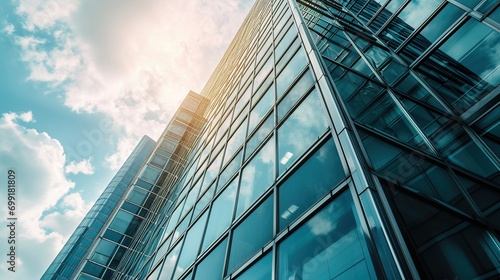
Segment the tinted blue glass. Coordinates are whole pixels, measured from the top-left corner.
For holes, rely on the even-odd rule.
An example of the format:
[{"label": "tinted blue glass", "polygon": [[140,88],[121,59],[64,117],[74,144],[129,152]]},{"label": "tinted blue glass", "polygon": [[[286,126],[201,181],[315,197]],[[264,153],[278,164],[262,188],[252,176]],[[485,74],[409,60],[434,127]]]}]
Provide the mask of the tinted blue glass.
[{"label": "tinted blue glass", "polygon": [[246,126],[243,124],[238,127],[233,135],[229,140],[226,146],[226,149],[224,158],[222,166],[223,165],[225,165],[231,158],[236,151],[242,144],[245,138]]},{"label": "tinted blue glass", "polygon": [[298,51],[283,70],[279,75],[276,80],[277,89],[277,93],[278,97],[282,95],[285,89],[289,87],[301,71],[307,64],[307,59],[304,50],[300,49]]},{"label": "tinted blue glass", "polygon": [[273,129],[274,127],[274,114],[270,114],[267,118],[261,125],[251,138],[248,141],[246,145],[245,154],[245,161],[249,157],[262,142],[269,134]]},{"label": "tinted blue glass", "polygon": [[233,214],[233,210],[236,197],[237,187],[237,180],[234,180],[215,200],[212,206],[205,236],[203,241],[202,250],[204,250],[225,230],[226,230],[231,223]]},{"label": "tinted blue glass", "polygon": [[274,173],[275,153],[274,137],[271,137],[268,141],[243,169],[241,176],[241,185],[239,191],[238,202],[236,216],[239,216],[244,211],[249,208],[252,203],[271,185],[275,177]]},{"label": "tinted blue glass", "polygon": [[287,94],[280,102],[278,106],[278,112],[277,110],[278,118],[279,122],[284,116],[294,105],[314,84],[314,79],[310,71],[306,71],[300,79]]},{"label": "tinted blue glass", "polygon": [[224,267],[224,258],[226,250],[227,244],[227,237],[204,259],[199,263],[196,269],[195,274],[195,280],[218,279],[222,279],[222,274]]},{"label": "tinted blue glass", "polygon": [[195,224],[189,230],[184,239],[184,245],[181,252],[177,265],[173,279],[178,279],[180,276],[189,266],[195,259],[197,257],[206,222],[208,214],[206,210],[205,212]]},{"label": "tinted blue glass", "polygon": [[248,130],[250,134],[266,114],[272,107],[274,103],[274,94],[273,90],[269,89],[263,97],[258,102],[255,106],[250,113],[249,124]]},{"label": "tinted blue glass", "polygon": [[281,126],[278,130],[278,147],[279,173],[281,173],[295,161],[302,153],[306,151],[321,134],[325,132],[328,126],[322,110],[323,105],[322,105],[317,92],[313,91],[290,115]]},{"label": "tinted blue glass", "polygon": [[336,148],[333,140],[329,140],[317,151],[284,182],[279,188],[279,229],[281,230],[287,226],[318,200],[331,190],[336,184],[346,177]]},{"label": "tinted blue glass", "polygon": [[[449,39],[439,49],[473,72],[493,86],[500,84],[499,66],[500,64],[495,53],[490,51],[500,47],[500,34],[487,26],[472,19],[463,26]],[[481,63],[476,62],[481,61]]]},{"label": "tinted blue glass", "polygon": [[236,278],[238,280],[271,280],[272,278],[272,252],[266,255]]},{"label": "tinted blue glass", "polygon": [[230,273],[253,255],[271,239],[273,235],[273,196],[271,195],[240,224],[234,229],[230,249],[230,256],[227,273]]},{"label": "tinted blue glass", "polygon": [[354,206],[350,193],[346,191],[314,216],[278,246],[278,279],[301,279],[305,280],[336,279],[369,279],[368,264],[365,259],[362,247],[362,235],[355,217]]},{"label": "tinted blue glass", "polygon": [[159,274],[159,279],[170,279],[176,267],[177,260],[178,258],[182,243],[181,239],[166,257],[164,261],[163,267],[160,276]]}]

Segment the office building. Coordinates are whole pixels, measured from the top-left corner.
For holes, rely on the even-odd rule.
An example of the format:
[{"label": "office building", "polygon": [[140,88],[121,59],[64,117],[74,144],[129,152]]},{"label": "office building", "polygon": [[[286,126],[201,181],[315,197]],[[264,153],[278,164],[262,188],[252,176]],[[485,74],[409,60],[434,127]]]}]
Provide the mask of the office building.
[{"label": "office building", "polygon": [[168,188],[178,180],[179,175],[183,172],[188,156],[200,129],[205,122],[202,116],[208,104],[207,99],[193,92],[189,92],[169,123],[157,142],[145,136],[122,167],[64,247],[41,279],[110,279],[125,252],[131,244],[137,230],[151,210],[151,206],[161,191],[161,187]]},{"label": "office building", "polygon": [[500,58],[500,5],[498,1],[464,0],[337,0],[262,0],[256,2],[201,94],[211,102],[204,115],[207,122],[199,133],[178,180],[168,186],[154,182],[161,190],[110,279],[488,279],[496,279],[500,273],[500,125]]},{"label": "office building", "polygon": [[[101,231],[104,227],[106,222],[115,210],[114,209],[128,189],[130,184],[142,166],[145,160],[150,154],[156,143],[155,141],[145,135],[137,145],[92,207],[48,268],[41,279],[70,279],[80,263],[89,253],[89,249],[93,243],[99,236]],[[129,243],[132,238],[128,238]]]}]

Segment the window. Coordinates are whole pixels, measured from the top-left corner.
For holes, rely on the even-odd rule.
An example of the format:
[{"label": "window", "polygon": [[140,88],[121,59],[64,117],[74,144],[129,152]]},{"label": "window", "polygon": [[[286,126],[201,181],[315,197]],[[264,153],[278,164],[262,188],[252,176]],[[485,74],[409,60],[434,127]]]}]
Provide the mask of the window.
[{"label": "window", "polygon": [[248,259],[267,243],[268,241],[272,239],[273,233],[273,196],[271,195],[257,208],[239,225],[234,229],[230,249],[230,257],[228,267],[228,273],[230,273]]},{"label": "window", "polygon": [[321,109],[323,105],[321,103],[318,95],[316,92],[312,92],[293,112],[285,121],[278,130],[278,148],[279,170],[280,174],[294,162],[302,153],[306,151],[321,134],[325,132],[328,126]]},{"label": "window", "polygon": [[271,280],[272,278],[272,252],[266,255],[236,278],[238,280]]},{"label": "window", "polygon": [[226,230],[231,223],[233,214],[233,210],[236,197],[237,187],[237,181],[235,180],[216,198],[213,204],[210,212],[210,216],[208,222],[207,228],[203,242],[202,251],[206,249],[224,230]]},{"label": "window", "polygon": [[184,239],[184,245],[181,252],[177,265],[173,279],[178,279],[183,272],[188,268],[195,259],[197,257],[206,222],[207,218],[207,211],[200,217],[200,218],[189,230]]},{"label": "window", "polygon": [[282,230],[303,213],[313,204],[327,193],[339,182],[346,177],[346,176],[333,140],[329,140],[319,149],[282,184],[279,188],[279,230]]},{"label": "window", "polygon": [[238,217],[243,211],[249,208],[258,197],[271,185],[275,178],[274,171],[275,156],[274,137],[271,137],[268,141],[262,148],[250,161],[243,169],[241,175],[241,185],[239,191],[238,203],[236,212]]},{"label": "window", "polygon": [[365,261],[362,239],[362,233],[353,210],[354,204],[350,192],[346,191],[339,196],[281,243],[278,248],[278,279],[326,280],[335,279],[370,279],[370,275],[368,270],[369,262]]},{"label": "window", "polygon": [[196,269],[195,276],[194,280],[217,279],[222,279],[222,274],[224,266],[224,258],[226,250],[227,244],[227,237],[206,257],[199,263]]},{"label": "window", "polygon": [[303,75],[299,80],[281,101],[278,106],[278,112],[277,110],[278,118],[279,122],[284,116],[302,96],[311,88],[314,83],[313,77],[309,70],[303,74]]}]

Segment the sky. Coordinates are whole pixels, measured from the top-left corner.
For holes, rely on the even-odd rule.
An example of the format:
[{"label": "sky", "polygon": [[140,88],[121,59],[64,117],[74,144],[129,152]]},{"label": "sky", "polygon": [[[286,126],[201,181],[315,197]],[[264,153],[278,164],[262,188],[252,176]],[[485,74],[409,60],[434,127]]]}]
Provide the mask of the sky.
[{"label": "sky", "polygon": [[[156,140],[189,90],[200,92],[253,4],[253,0],[145,0],[7,0],[0,4],[0,166],[1,173],[0,216],[2,222],[0,248],[0,279],[39,279],[94,202],[144,134]],[[7,183],[9,169],[15,172],[16,261],[14,273],[8,270],[7,256],[9,252],[8,235]]]}]

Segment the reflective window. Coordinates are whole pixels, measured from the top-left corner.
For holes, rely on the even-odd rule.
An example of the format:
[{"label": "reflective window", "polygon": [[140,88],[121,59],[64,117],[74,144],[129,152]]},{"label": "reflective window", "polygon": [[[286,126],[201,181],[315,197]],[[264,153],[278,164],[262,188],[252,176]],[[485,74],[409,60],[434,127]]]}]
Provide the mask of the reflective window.
[{"label": "reflective window", "polygon": [[301,279],[305,280],[332,279],[370,279],[368,268],[369,263],[365,259],[362,241],[362,233],[355,217],[354,204],[350,195],[349,191],[345,191],[322,210],[314,216],[278,246],[278,279]]},{"label": "reflective window", "polygon": [[280,102],[277,109],[278,121],[280,121],[284,116],[302,96],[312,87],[314,83],[314,79],[312,75],[308,69],[299,80],[287,94]]},{"label": "reflective window", "polygon": [[271,280],[272,278],[272,252],[266,255],[236,278],[238,280]]},{"label": "reflective window", "polygon": [[281,173],[295,161],[301,154],[307,150],[310,146],[321,134],[325,132],[328,126],[322,110],[322,105],[318,95],[316,92],[312,92],[292,113],[285,121],[278,130],[278,147],[279,173]]},{"label": "reflective window", "polygon": [[423,30],[412,39],[406,48],[403,52],[405,56],[409,56],[412,60],[416,58],[442,35],[464,12],[463,10],[452,4],[448,4],[429,22]]},{"label": "reflective window", "polygon": [[241,175],[241,179],[236,216],[238,216],[244,211],[249,208],[252,203],[271,185],[275,178],[274,171],[275,156],[274,137],[271,137],[268,141],[262,148],[250,161],[243,169]]},{"label": "reflective window", "polygon": [[410,1],[394,20],[390,23],[385,31],[380,35],[390,40],[388,45],[395,49],[417,28],[421,25],[424,20],[436,9],[441,2],[440,0],[427,0],[425,1]]},{"label": "reflective window", "polygon": [[206,232],[204,238],[202,247],[202,251],[206,249],[224,230],[226,230],[231,223],[233,214],[233,210],[236,197],[237,187],[237,182],[235,179],[215,200],[212,206]]},{"label": "reflective window", "polygon": [[140,177],[140,179],[153,183],[155,183],[161,171],[158,169],[154,168],[150,166],[147,166]]},{"label": "reflective window", "polygon": [[279,231],[287,226],[318,200],[331,190],[336,184],[346,177],[336,148],[333,140],[329,140],[317,151],[284,182],[279,188]]},{"label": "reflective window", "polygon": [[274,115],[272,114],[271,113],[254,134],[248,141],[246,145],[245,158],[245,160],[249,157],[262,142],[269,134],[273,129],[274,127]]},{"label": "reflective window", "polygon": [[231,242],[230,253],[230,257],[228,267],[228,273],[230,273],[248,259],[267,243],[268,241],[272,239],[273,233],[273,196],[271,195],[240,224],[234,229]]},{"label": "reflective window", "polygon": [[255,105],[250,114],[249,122],[249,126],[248,130],[250,134],[256,126],[262,119],[265,115],[272,107],[274,103],[274,91],[270,88],[269,88],[265,95],[264,95],[260,101]]},{"label": "reflective window", "polygon": [[239,147],[241,147],[245,137],[246,127],[245,125],[240,125],[236,130],[236,131],[233,135],[228,141],[223,162],[223,166],[228,162]]},{"label": "reflective window", "polygon": [[429,57],[419,69],[423,78],[435,89],[435,91],[453,107],[457,113],[461,114],[466,111],[480,100],[489,92],[499,85],[500,81],[500,62],[497,58],[496,52],[491,51],[500,47],[500,34],[487,26],[471,18],[436,51]]},{"label": "reflective window", "polygon": [[276,79],[277,91],[278,98],[283,94],[285,89],[288,88],[302,70],[307,64],[307,59],[303,50],[299,49],[298,51],[279,75]]},{"label": "reflective window", "polygon": [[224,260],[227,244],[227,237],[206,257],[199,263],[196,269],[195,274],[195,280],[218,279],[222,279],[222,274],[224,266]]},{"label": "reflective window", "polygon": [[132,190],[127,198],[127,200],[137,205],[142,205],[148,193],[147,191],[141,188],[133,188],[133,190]]},{"label": "reflective window", "polygon": [[495,255],[493,248],[487,233],[482,229],[472,225],[460,218],[442,210],[411,195],[394,189],[391,193],[396,210],[401,218],[401,222],[407,230],[408,238],[412,241],[408,243],[412,251],[420,256],[423,267],[419,268],[422,278],[429,279],[488,279],[494,275],[498,275],[498,259]]},{"label": "reflective window", "polygon": [[242,150],[240,150],[240,151],[234,158],[225,168],[221,173],[219,177],[219,179],[217,187],[217,192],[222,188],[235,173],[240,167],[241,165]]},{"label": "reflective window", "polygon": [[178,279],[182,273],[184,273],[189,266],[195,259],[197,257],[206,222],[208,214],[206,210],[205,212],[200,218],[189,230],[184,239],[184,245],[182,248],[173,279]]},{"label": "reflective window", "polygon": [[178,258],[182,243],[181,239],[177,244],[165,258],[163,267],[158,279],[170,279],[176,267],[177,260]]}]

